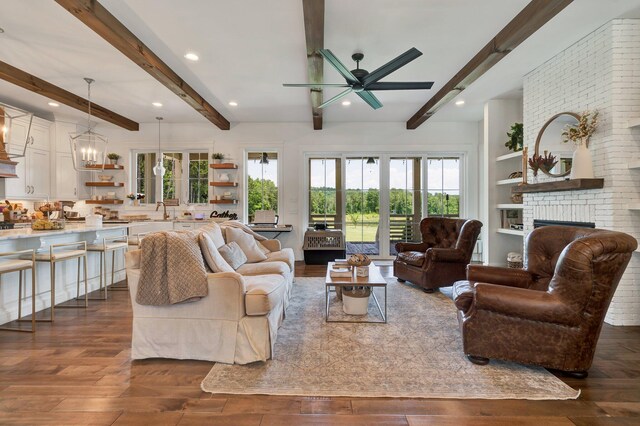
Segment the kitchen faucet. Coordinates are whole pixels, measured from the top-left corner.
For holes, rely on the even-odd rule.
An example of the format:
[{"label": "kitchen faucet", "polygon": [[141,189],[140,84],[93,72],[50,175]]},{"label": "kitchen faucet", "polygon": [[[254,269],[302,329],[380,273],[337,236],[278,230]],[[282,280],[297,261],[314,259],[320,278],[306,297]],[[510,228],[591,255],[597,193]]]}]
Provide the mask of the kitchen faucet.
[{"label": "kitchen faucet", "polygon": [[161,201],[162,202],[157,202],[156,212],[157,211],[158,211],[160,206],[162,205],[163,207],[163,220],[168,220],[170,216],[167,212],[167,208],[165,203]]}]

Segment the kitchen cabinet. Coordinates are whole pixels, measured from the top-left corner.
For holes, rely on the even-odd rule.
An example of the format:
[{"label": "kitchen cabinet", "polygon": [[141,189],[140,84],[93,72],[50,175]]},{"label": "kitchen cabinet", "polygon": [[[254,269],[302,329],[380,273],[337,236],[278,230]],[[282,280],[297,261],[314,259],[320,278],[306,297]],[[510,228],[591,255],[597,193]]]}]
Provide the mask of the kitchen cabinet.
[{"label": "kitchen cabinet", "polygon": [[[17,178],[10,178],[4,179],[4,198],[25,199],[48,199],[51,193],[50,182],[50,157],[48,151],[27,147],[25,157],[14,158],[14,161],[18,162],[16,169]],[[11,154],[22,154],[23,147],[12,145],[8,145],[8,152]]]},{"label": "kitchen cabinet", "polygon": [[[63,122],[55,121],[55,151],[61,153],[70,153],[71,151],[70,142],[69,138],[71,133],[75,133],[77,129],[75,124]],[[52,146],[52,151],[54,151]]]},{"label": "kitchen cabinet", "polygon": [[195,225],[194,223],[182,222],[174,222],[173,229],[176,230],[191,230],[195,229]]},{"label": "kitchen cabinet", "polygon": [[51,143],[50,142],[50,127],[51,123],[38,120],[34,117],[34,123],[32,123],[30,134],[28,147],[36,149],[49,151]]},{"label": "kitchen cabinet", "polygon": [[[26,165],[27,161],[26,157],[19,157],[11,159],[19,164],[16,165],[16,172],[17,178],[8,178],[2,179],[4,186],[3,199],[19,198],[21,199],[26,196],[27,189],[26,176]],[[23,147],[12,145],[7,145],[7,151],[10,156],[18,155],[22,155],[23,151]]]},{"label": "kitchen cabinet", "polygon": [[80,199],[87,199],[91,197],[90,188],[85,187],[84,182],[90,179],[90,172],[78,172],[74,169],[72,157],[71,153],[61,152],[56,152],[55,183],[55,191],[54,195],[56,199],[74,201]]}]

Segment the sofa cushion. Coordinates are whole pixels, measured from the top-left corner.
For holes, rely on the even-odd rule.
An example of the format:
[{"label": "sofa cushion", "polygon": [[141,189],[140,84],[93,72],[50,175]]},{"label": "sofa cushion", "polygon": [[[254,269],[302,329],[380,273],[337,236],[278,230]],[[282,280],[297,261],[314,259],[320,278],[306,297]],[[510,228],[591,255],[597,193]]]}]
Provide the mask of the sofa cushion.
[{"label": "sofa cushion", "polygon": [[453,286],[453,296],[454,302],[457,308],[464,313],[468,312],[473,302],[475,293],[473,285],[466,280],[455,282]]},{"label": "sofa cushion", "polygon": [[411,251],[403,252],[398,253],[398,259],[410,265],[421,267],[424,263],[425,257],[425,252]]},{"label": "sofa cushion", "polygon": [[237,243],[246,256],[249,263],[253,263],[260,262],[267,259],[267,256],[260,249],[257,245],[255,238],[241,229],[229,227],[226,227],[225,232],[227,243],[233,242]]},{"label": "sofa cushion", "polygon": [[217,223],[213,222],[199,228],[198,231],[206,233],[212,241],[216,249],[218,249],[226,244],[223,234],[222,229]]},{"label": "sofa cushion", "polygon": [[290,271],[294,270],[295,259],[293,251],[291,248],[283,248],[282,250],[276,251],[271,252],[266,255],[267,259],[266,258],[265,262],[273,262],[278,261],[286,263],[289,267]]},{"label": "sofa cushion", "polygon": [[211,238],[207,233],[204,232],[199,235],[199,244],[206,264],[214,273],[221,272],[233,272],[234,268],[226,261],[215,246]]},{"label": "sofa cushion", "polygon": [[284,302],[284,296],[286,289],[286,281],[281,275],[273,274],[265,275],[248,276],[244,277],[246,291],[245,298],[245,310],[247,315],[252,316],[258,316],[265,315]]},{"label": "sofa cushion", "polygon": [[218,249],[219,253],[230,266],[235,270],[247,262],[247,258],[243,251],[240,248],[238,244],[234,242],[231,242],[225,245],[224,245]]},{"label": "sofa cushion", "polygon": [[278,274],[286,277],[290,272],[288,265],[286,263],[278,261],[264,261],[266,262],[254,263],[246,263],[238,268],[236,272],[242,275],[255,275]]}]

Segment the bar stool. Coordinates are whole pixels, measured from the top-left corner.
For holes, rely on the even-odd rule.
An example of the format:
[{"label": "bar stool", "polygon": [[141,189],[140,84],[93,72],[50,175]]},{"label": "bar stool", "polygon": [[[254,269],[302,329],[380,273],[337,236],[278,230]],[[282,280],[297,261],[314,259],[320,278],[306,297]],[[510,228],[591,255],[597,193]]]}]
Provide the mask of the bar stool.
[{"label": "bar stool", "polygon": [[[115,257],[116,251],[121,249],[125,251],[128,249],[129,244],[127,235],[122,235],[120,236],[108,237],[102,238],[101,242],[97,244],[91,244],[87,245],[87,251],[99,253],[100,259],[100,285],[99,292],[104,291],[104,297],[90,298],[90,300],[107,300],[108,295],[107,292],[107,255],[110,251],[112,255],[111,258],[112,265],[111,272],[111,284],[113,287],[115,272]],[[122,287],[121,290],[128,290],[128,288]],[[104,272],[104,281],[103,278],[103,270]]]},{"label": "bar stool", "polygon": [[87,257],[87,246],[85,241],[80,242],[75,242],[54,244],[50,245],[48,250],[35,253],[35,262],[49,263],[50,267],[51,297],[51,311],[49,320],[36,320],[39,321],[53,322],[55,317],[56,269],[56,263],[77,259],[77,289],[76,300],[80,298],[79,292],[80,288],[80,260],[83,259],[84,263],[84,284],[85,288],[84,297],[84,305],[63,305],[56,307],[65,309],[86,308],[88,307]]},{"label": "bar stool", "polygon": [[[12,258],[0,260],[0,277],[4,274],[15,272],[19,272],[19,276],[18,285],[19,289],[18,304],[18,317],[17,321],[31,321],[31,329],[25,329],[13,327],[0,327],[1,330],[35,333],[36,329],[35,282],[35,250],[30,249],[21,251],[0,253],[0,257],[19,256],[30,253],[29,259]],[[23,280],[24,276],[25,294],[26,292],[26,271],[31,269],[31,285],[32,289],[31,296],[31,305],[32,309],[31,316],[31,320],[22,320],[22,304],[23,298],[22,294]]]}]

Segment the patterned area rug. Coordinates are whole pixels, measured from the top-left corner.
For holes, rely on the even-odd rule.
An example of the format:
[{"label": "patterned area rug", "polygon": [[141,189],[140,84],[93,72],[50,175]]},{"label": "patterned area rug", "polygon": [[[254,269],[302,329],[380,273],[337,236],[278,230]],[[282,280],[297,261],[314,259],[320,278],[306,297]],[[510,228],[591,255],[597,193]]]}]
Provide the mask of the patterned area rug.
[{"label": "patterned area rug", "polygon": [[[487,366],[475,366],[464,357],[454,304],[444,293],[426,294],[410,285],[398,283],[393,279],[388,280],[388,324],[364,324],[326,323],[324,319],[324,278],[297,278],[291,303],[287,310],[287,316],[279,331],[273,360],[245,365],[215,364],[202,383],[202,389],[209,393],[315,396],[454,398],[509,399],[576,399],[579,393],[542,368],[528,367],[512,363],[493,361]],[[332,293],[331,317],[352,318],[342,313],[342,306]],[[371,297],[368,315],[377,320],[379,316]],[[376,289],[379,300],[383,301],[382,289]]]}]

